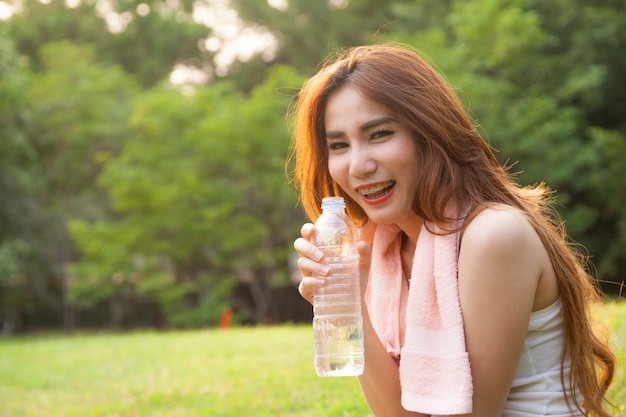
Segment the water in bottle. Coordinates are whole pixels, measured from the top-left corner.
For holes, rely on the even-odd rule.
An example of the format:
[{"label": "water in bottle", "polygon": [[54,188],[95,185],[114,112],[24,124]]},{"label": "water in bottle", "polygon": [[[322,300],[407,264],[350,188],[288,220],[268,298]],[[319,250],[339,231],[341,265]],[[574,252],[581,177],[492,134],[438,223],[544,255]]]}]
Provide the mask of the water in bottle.
[{"label": "water in bottle", "polygon": [[354,376],[363,374],[364,364],[363,329],[361,310],[361,297],[358,270],[358,254],[356,249],[357,233],[353,223],[345,213],[345,203],[342,197],[328,197],[323,199],[322,205],[323,213],[315,224],[317,232],[313,242],[324,252],[324,263],[330,267],[330,272],[327,277],[327,284],[316,291],[313,301],[314,313],[313,325],[314,333],[315,363],[316,371],[319,376]]}]

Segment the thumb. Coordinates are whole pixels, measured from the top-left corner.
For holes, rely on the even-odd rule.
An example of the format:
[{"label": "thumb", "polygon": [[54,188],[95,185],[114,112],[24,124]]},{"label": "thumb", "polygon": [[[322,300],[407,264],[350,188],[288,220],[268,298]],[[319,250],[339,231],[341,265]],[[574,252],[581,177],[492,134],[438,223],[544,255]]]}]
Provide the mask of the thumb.
[{"label": "thumb", "polygon": [[357,251],[359,255],[359,269],[360,285],[362,294],[364,294],[368,284],[371,261],[371,255],[372,251],[370,246],[367,242],[363,241],[359,241],[357,245]]}]

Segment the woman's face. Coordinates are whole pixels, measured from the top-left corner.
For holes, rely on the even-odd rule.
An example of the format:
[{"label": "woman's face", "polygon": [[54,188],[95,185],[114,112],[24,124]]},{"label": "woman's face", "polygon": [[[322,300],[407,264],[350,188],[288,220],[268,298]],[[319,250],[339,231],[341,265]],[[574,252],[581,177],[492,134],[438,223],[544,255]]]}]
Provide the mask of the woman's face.
[{"label": "woman's face", "polygon": [[349,85],[335,92],[329,97],[325,110],[325,123],[326,139],[329,151],[328,164],[330,175],[343,191],[359,204],[371,220],[379,224],[397,224],[403,229],[410,227],[420,220],[412,208],[417,186],[418,163],[415,144],[408,125],[400,122],[396,114],[382,104],[370,100],[361,95],[357,89]]}]

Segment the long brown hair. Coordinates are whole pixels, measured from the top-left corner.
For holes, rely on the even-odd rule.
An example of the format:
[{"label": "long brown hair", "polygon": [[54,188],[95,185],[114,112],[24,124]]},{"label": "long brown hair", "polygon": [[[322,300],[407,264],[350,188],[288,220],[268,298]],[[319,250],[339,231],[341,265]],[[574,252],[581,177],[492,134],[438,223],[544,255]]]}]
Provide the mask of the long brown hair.
[{"label": "long brown hair", "polygon": [[582,411],[581,404],[576,403],[576,388],[580,389],[586,414],[611,417],[604,409],[605,396],[614,374],[615,358],[605,342],[598,338],[591,327],[589,302],[599,300],[599,295],[585,267],[584,258],[568,240],[560,219],[552,207],[553,199],[551,191],[543,184],[526,187],[519,186],[504,167],[500,165],[489,146],[482,138],[454,92],[443,78],[413,49],[404,45],[384,44],[352,48],[338,53],[334,61],[327,64],[304,84],[291,111],[293,116],[293,139],[289,160],[295,159],[294,182],[300,193],[300,201],[312,222],[319,216],[322,197],[329,195],[343,196],[346,200],[348,213],[356,221],[362,224],[367,221],[365,213],[332,179],[328,170],[328,154],[326,142],[324,112],[329,96],[347,84],[355,87],[367,98],[385,105],[410,127],[417,145],[419,162],[418,187],[413,208],[425,221],[446,225],[451,219],[445,218],[444,209],[451,202],[460,207],[472,207],[467,219],[472,218],[485,207],[494,204],[506,204],[520,211],[532,225],[546,247],[556,274],[563,307],[565,345],[562,354],[562,365],[570,357],[572,373],[566,384],[561,370],[562,384],[568,401]]}]

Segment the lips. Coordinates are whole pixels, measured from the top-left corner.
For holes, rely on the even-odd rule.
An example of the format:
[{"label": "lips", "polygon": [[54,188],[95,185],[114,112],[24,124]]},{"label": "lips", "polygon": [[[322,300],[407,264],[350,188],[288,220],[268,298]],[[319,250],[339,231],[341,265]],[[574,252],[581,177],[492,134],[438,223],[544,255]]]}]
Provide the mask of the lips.
[{"label": "lips", "polygon": [[383,182],[375,184],[365,186],[357,188],[356,191],[359,194],[366,200],[374,201],[382,198],[389,194],[393,189],[396,183],[393,179],[392,181]]}]

